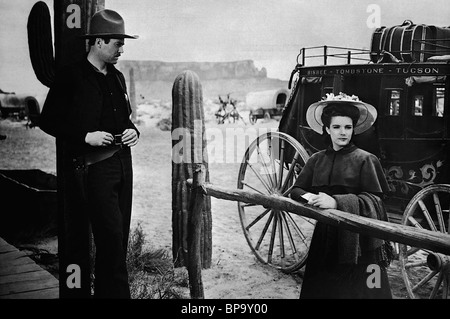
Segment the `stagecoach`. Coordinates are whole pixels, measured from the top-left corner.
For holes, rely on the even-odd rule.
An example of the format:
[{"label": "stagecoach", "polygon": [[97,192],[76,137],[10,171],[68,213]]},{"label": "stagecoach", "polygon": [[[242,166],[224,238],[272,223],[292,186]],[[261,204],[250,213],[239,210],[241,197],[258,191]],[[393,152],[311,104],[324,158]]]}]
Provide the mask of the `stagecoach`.
[{"label": "stagecoach", "polygon": [[[378,116],[372,128],[354,139],[356,145],[377,155],[381,162],[391,190],[385,201],[390,222],[448,234],[450,226],[450,174],[449,167],[450,145],[449,141],[450,115],[450,29],[416,24],[406,21],[401,25],[388,28],[382,27],[374,30],[370,50],[326,46],[301,49],[289,83],[291,93],[283,111],[277,132],[264,133],[249,145],[240,167],[237,188],[270,195],[289,196],[290,188],[307,160],[312,154],[326,147],[321,136],[309,127],[305,117],[308,106],[324,98],[327,94],[344,92],[376,107]],[[289,273],[299,271],[306,263],[310,241],[316,221],[296,214],[238,201],[239,215],[246,240],[259,261]],[[450,280],[450,257],[440,253],[396,243],[396,253],[406,288],[405,295],[410,298],[425,297],[449,298]]]}]

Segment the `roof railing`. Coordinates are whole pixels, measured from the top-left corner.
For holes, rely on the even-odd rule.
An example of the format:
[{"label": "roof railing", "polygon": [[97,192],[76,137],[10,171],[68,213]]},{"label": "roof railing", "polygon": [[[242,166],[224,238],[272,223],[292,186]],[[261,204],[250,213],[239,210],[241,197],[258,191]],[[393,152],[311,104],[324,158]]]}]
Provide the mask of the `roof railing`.
[{"label": "roof railing", "polygon": [[[315,46],[302,48],[297,57],[297,64],[304,66],[306,65],[306,59],[322,59],[323,65],[328,65],[330,58],[345,59],[347,64],[351,64],[353,60],[360,61],[371,62],[373,56],[377,57],[381,57],[384,51],[385,50],[373,51],[368,49],[346,48],[348,47],[330,46],[325,45],[323,46]],[[430,40],[412,40],[416,43],[421,44],[422,50],[411,49],[413,50],[403,50],[389,51],[392,55],[398,56],[404,54],[420,54],[433,56],[448,55],[450,52],[450,45],[446,44],[450,42],[450,39],[434,39]],[[366,55],[366,57],[361,57],[361,55]],[[306,54],[310,52],[310,56]]]},{"label": "roof railing", "polygon": [[[354,57],[360,55],[366,55],[370,54],[370,50],[364,49],[359,49],[325,45],[323,46],[306,47],[301,49],[297,57],[297,64],[305,65],[306,59],[315,58],[323,58],[323,65],[327,65],[329,61],[329,58],[345,59],[347,60],[347,64],[351,64],[351,60],[365,61],[369,62],[371,60],[368,58]],[[315,50],[322,49],[321,53],[314,53],[310,55],[306,55],[307,51]],[[301,57],[301,62],[299,61]]]}]

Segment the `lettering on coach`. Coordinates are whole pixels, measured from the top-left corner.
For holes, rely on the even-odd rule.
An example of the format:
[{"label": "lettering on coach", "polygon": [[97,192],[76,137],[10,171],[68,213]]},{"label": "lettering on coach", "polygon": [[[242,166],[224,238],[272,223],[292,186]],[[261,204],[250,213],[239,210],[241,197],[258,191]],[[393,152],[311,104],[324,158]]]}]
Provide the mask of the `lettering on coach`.
[{"label": "lettering on coach", "polygon": [[413,66],[413,65],[407,67],[389,66],[377,66],[355,67],[345,67],[347,68],[339,67],[315,68],[306,68],[300,71],[300,74],[304,76],[322,76],[345,75],[438,75],[443,74],[449,70],[438,67]]}]

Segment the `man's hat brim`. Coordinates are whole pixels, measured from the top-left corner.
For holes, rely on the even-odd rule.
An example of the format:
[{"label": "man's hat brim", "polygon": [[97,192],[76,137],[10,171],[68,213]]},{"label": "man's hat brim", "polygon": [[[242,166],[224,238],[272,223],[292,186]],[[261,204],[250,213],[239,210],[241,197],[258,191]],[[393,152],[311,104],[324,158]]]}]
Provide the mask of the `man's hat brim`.
[{"label": "man's hat brim", "polygon": [[86,38],[120,38],[118,39],[126,38],[137,39],[137,35],[129,35],[125,33],[125,23],[123,19],[120,14],[113,10],[108,9],[104,9],[96,12],[91,18],[88,33],[81,37]]},{"label": "man's hat brim", "polygon": [[136,35],[119,34],[105,33],[101,34],[91,34],[83,35],[80,37],[88,39],[95,38],[107,38],[120,39],[124,38],[137,39],[140,37]]},{"label": "man's hat brim", "polygon": [[374,123],[377,118],[377,111],[375,107],[369,104],[360,101],[342,100],[324,100],[312,104],[309,106],[306,115],[306,119],[309,126],[315,131],[320,134],[324,133],[323,132],[323,124],[321,119],[322,113],[324,108],[330,104],[346,104],[355,106],[359,109],[360,116],[354,129],[354,134],[357,135],[362,133],[369,129]]}]

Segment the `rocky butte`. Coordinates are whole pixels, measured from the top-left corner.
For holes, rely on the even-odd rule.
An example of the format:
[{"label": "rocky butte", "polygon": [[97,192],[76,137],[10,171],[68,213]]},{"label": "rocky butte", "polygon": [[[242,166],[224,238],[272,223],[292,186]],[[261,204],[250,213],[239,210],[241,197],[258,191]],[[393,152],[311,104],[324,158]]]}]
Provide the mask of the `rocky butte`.
[{"label": "rocky butte", "polygon": [[129,83],[130,71],[133,68],[133,74],[136,87],[136,94],[137,98],[167,100],[171,98],[171,91],[174,79],[182,72],[186,70],[190,70],[196,73],[199,77],[202,84],[205,97],[215,98],[219,95],[225,97],[229,93],[235,98],[240,99],[245,98],[246,93],[253,91],[263,90],[282,87],[287,87],[287,82],[277,79],[267,78],[267,72],[265,68],[258,69],[252,60],[245,60],[229,62],[173,62],[151,61],[123,60],[118,62],[117,66],[124,74]]},{"label": "rocky butte", "polygon": [[179,73],[185,70],[190,70],[195,72],[204,81],[224,79],[267,78],[267,73],[265,67],[260,70],[256,68],[252,60],[248,60],[229,62],[172,62],[150,61],[141,61],[126,60],[118,62],[120,67],[127,74],[131,68],[134,68],[135,81],[173,81]]}]

